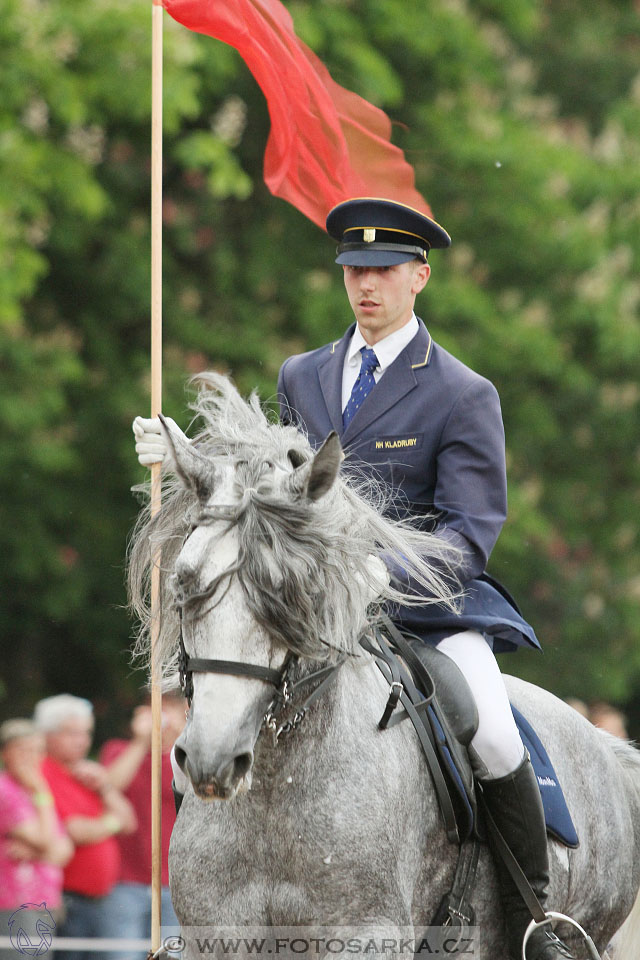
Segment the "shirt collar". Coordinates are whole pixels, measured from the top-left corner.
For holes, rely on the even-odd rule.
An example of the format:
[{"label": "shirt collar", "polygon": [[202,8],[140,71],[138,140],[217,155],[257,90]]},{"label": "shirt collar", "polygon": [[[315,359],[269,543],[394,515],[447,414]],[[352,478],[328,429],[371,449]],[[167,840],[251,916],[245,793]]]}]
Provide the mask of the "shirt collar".
[{"label": "shirt collar", "polygon": [[[384,372],[395,360],[419,331],[419,324],[414,312],[410,320],[403,326],[375,344],[373,348],[377,357],[380,372]],[[347,352],[348,364],[361,364],[360,348],[369,346],[366,342],[357,324],[356,325]]]}]

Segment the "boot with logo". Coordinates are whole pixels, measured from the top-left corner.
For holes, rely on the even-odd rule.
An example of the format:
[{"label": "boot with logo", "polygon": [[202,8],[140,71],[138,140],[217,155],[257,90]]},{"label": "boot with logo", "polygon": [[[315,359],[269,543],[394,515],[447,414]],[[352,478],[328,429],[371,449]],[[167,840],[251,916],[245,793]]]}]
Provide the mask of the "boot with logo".
[{"label": "boot with logo", "polygon": [[[499,779],[482,781],[483,797],[496,825],[524,873],[541,906],[545,909],[549,879],[549,866],[545,817],[536,777],[528,753],[521,765],[513,773]],[[499,851],[493,850],[499,880],[500,896],[506,928],[509,960],[522,960],[522,946],[525,933],[532,919],[531,914],[501,858]],[[527,960],[575,960],[574,956],[548,926],[535,929],[527,942],[526,951]],[[489,841],[492,847],[490,830]]]}]

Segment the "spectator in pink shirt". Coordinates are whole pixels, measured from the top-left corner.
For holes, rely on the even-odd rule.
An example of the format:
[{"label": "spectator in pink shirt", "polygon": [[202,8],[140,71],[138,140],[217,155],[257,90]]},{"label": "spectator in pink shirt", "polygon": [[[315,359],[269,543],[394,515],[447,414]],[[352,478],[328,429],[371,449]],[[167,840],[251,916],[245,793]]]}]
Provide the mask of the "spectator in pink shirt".
[{"label": "spectator in pink shirt", "polygon": [[[58,918],[62,900],[63,868],[73,854],[73,845],[60,823],[49,787],[41,769],[45,754],[44,738],[30,720],[15,719],[4,722],[0,728],[0,756],[4,769],[0,776],[0,920],[0,935],[7,936],[22,927],[24,934],[34,942],[36,922],[41,919],[47,927]],[[9,922],[16,911],[26,906],[10,927]],[[2,956],[15,956],[14,950],[0,952]]]}]

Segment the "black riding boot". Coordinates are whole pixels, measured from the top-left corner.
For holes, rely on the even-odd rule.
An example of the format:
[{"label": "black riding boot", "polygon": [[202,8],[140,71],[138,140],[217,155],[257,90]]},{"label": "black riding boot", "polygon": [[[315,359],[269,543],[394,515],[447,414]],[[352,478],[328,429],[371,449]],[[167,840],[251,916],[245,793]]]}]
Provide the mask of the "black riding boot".
[{"label": "black riding boot", "polygon": [[[549,867],[545,818],[537,780],[528,755],[515,772],[497,780],[482,781],[483,796],[497,826],[524,873],[544,910],[546,902],[549,877]],[[532,917],[504,864],[498,851],[493,851],[498,875],[501,901],[506,927],[509,960],[522,960],[522,946],[524,935]],[[526,951],[527,960],[557,960],[573,956],[547,927],[536,930],[528,940]]]}]

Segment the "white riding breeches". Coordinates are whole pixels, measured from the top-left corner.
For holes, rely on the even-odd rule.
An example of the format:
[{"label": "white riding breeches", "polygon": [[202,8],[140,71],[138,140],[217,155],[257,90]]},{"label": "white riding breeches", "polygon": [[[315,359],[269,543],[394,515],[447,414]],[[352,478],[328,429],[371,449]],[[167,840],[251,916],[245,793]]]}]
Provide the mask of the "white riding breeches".
[{"label": "white riding breeches", "polygon": [[497,779],[514,772],[521,765],[525,752],[523,743],[513,717],[502,675],[489,643],[481,633],[469,630],[446,638],[437,644],[437,649],[451,658],[461,670],[473,694],[477,707],[479,722],[477,731],[469,746],[469,754],[474,772],[479,780]]}]

